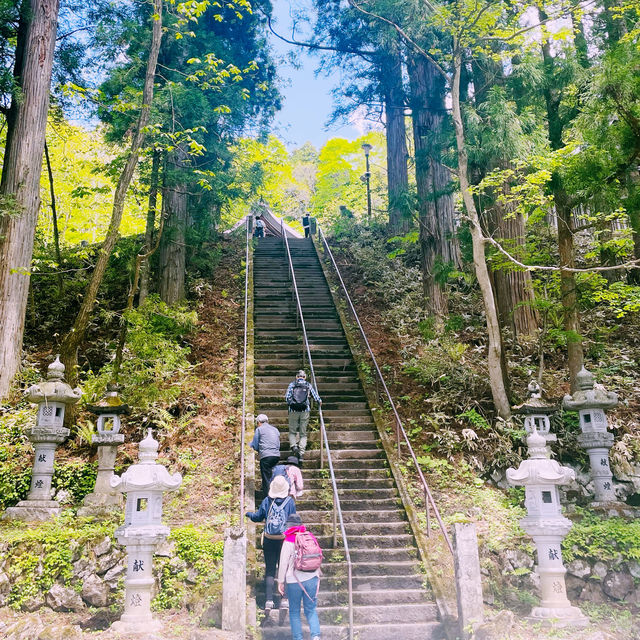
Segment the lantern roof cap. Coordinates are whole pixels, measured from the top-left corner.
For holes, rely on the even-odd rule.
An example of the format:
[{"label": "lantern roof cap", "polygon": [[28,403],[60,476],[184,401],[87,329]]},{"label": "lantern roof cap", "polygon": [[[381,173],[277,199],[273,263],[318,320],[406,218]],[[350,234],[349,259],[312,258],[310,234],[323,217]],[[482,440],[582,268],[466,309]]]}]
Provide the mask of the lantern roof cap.
[{"label": "lantern roof cap", "polygon": [[548,415],[554,413],[558,408],[558,402],[553,403],[543,398],[542,390],[537,381],[533,379],[529,382],[528,389],[528,395],[527,400],[523,403],[513,407],[514,413],[521,414],[529,414]]},{"label": "lantern roof cap", "polygon": [[531,485],[542,484],[565,485],[575,478],[575,471],[568,467],[561,466],[557,461],[550,459],[550,454],[544,437],[535,430],[527,439],[529,459],[523,460],[517,469],[509,468],[506,472],[507,478],[510,483],[516,485]]},{"label": "lantern roof cap", "polygon": [[589,409],[606,409],[615,407],[618,403],[618,395],[614,392],[609,392],[601,385],[595,385],[593,374],[583,366],[577,375],[576,380],[578,388],[572,395],[568,394],[563,397],[563,409],[574,411]]},{"label": "lantern roof cap", "polygon": [[131,466],[120,476],[113,476],[110,482],[111,486],[122,492],[138,491],[143,490],[168,491],[176,490],[182,482],[182,477],[180,473],[170,474],[165,466],[157,463],[159,443],[153,437],[152,429],[149,428],[146,437],[139,443],[139,462]]},{"label": "lantern roof cap", "polygon": [[131,412],[129,406],[123,402],[119,395],[120,387],[114,383],[109,383],[105,394],[96,404],[89,404],[86,406],[87,410],[97,415],[106,414],[123,414],[127,415]]},{"label": "lantern roof cap", "polygon": [[78,388],[73,389],[64,380],[65,367],[57,355],[55,360],[49,366],[47,372],[47,379],[43,382],[33,385],[27,389],[26,394],[29,401],[36,404],[51,402],[58,402],[71,405],[77,403],[83,392]]}]

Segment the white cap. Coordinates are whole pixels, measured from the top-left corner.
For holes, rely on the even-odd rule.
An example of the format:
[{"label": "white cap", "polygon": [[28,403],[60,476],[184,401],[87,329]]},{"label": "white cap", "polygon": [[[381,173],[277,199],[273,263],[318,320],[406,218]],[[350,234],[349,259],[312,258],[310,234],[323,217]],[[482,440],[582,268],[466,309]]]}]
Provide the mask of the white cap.
[{"label": "white cap", "polygon": [[257,423],[263,423],[268,422],[268,418],[266,414],[259,414],[257,417]]}]

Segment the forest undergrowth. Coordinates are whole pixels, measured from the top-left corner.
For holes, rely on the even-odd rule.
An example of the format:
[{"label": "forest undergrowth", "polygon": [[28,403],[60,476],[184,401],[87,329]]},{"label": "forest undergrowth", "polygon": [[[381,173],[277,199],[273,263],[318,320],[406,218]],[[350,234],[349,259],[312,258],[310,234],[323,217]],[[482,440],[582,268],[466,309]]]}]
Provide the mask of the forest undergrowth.
[{"label": "forest undergrowth", "polygon": [[[242,346],[243,242],[223,239],[208,255],[200,256],[215,277],[192,277],[189,282],[190,296],[188,304],[168,306],[151,295],[142,305],[126,314],[128,332],[119,378],[122,399],[130,405],[131,413],[124,421],[125,444],[119,449],[115,473],[121,473],[137,459],[137,443],[150,426],[160,443],[159,462],[184,476],[180,490],[165,497],[163,520],[172,527],[169,543],[173,558],[158,560],[159,589],[152,604],[179,638],[183,629],[196,624],[205,611],[208,624],[218,623],[224,527],[237,520],[238,446],[236,430],[241,414],[241,385],[238,356]],[[50,524],[0,523],[0,565],[6,558],[16,575],[0,620],[12,619],[29,598],[37,598],[56,581],[73,586],[72,566],[79,546],[96,544],[106,535],[112,538],[121,516],[99,524],[75,516],[84,496],[92,490],[97,468],[95,449],[89,446],[95,418],[83,406],[99,399],[113,378],[114,352],[123,319],[120,312],[128,283],[119,257],[135,255],[126,249],[137,244],[124,237],[120,254],[112,259],[90,343],[90,357],[81,358],[80,385],[85,392],[72,425],[72,436],[57,449],[54,482],[57,498],[66,506],[62,516]],[[35,410],[22,396],[23,389],[41,379],[46,366],[55,356],[48,332],[33,327],[27,363],[8,401],[0,407],[0,506],[6,508],[27,496],[31,474],[32,446],[24,434],[35,419]],[[98,630],[117,618],[121,597],[112,595],[110,613],[91,616],[91,610],[62,616],[70,622]],[[58,314],[59,301],[50,305],[38,304],[39,324],[64,332],[66,315]],[[59,623],[61,616],[44,608],[39,614]]]},{"label": "forest undergrowth", "polygon": [[[472,281],[463,273],[451,274],[447,284],[448,314],[438,325],[425,315],[422,305],[422,285],[417,248],[387,238],[379,231],[360,228],[336,236],[330,242],[352,299],[445,523],[475,521],[479,537],[487,601],[524,615],[536,601],[529,579],[530,568],[507,571],[498,562],[498,555],[508,549],[533,557],[534,545],[517,523],[525,514],[523,488],[507,488],[503,477],[507,467],[517,467],[526,453],[525,433],[521,415],[504,422],[494,412],[486,371],[486,334],[481,301]],[[615,477],[624,478],[640,460],[640,441],[634,424],[640,403],[640,390],[635,372],[640,362],[640,332],[635,315],[619,319],[604,305],[591,304],[583,318],[586,365],[600,383],[620,394],[620,405],[608,414],[617,440],[611,456]],[[640,557],[640,529],[623,519],[602,517],[587,510],[588,497],[567,493],[574,527],[562,546],[567,560],[616,557],[634,564]],[[546,398],[558,402],[569,389],[563,345],[550,332],[517,342],[505,333],[513,406],[525,401],[529,381],[538,377],[541,349],[545,354],[541,381]],[[579,427],[576,413],[558,411],[552,418],[552,429],[559,439],[552,446],[556,459],[575,468],[588,469],[588,460],[577,444]],[[590,605],[595,628],[616,632],[614,638],[633,638],[638,605],[609,603],[605,606]],[[403,467],[415,504],[423,509],[422,491],[411,463]],[[362,378],[375,390],[375,372],[362,344],[358,348]],[[573,637],[569,635],[548,635],[548,629],[516,626],[511,637]],[[390,426],[394,422],[387,402],[380,398]],[[331,281],[332,289],[342,298],[337,281]],[[354,322],[350,328],[352,335],[359,335]],[[632,494],[629,504],[637,504]],[[344,316],[351,318],[344,305]]]}]

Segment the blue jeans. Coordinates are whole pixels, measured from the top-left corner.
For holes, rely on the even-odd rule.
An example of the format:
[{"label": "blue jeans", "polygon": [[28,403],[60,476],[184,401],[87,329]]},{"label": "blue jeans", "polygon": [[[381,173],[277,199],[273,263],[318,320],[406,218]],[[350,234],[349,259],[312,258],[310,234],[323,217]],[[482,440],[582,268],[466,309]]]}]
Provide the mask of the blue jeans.
[{"label": "blue jeans", "polygon": [[315,577],[301,583],[307,593],[305,594],[301,586],[296,582],[286,584],[286,590],[289,602],[289,617],[292,635],[293,640],[303,640],[301,616],[301,603],[303,604],[305,616],[309,625],[312,638],[320,635],[320,628],[318,616],[316,610],[317,591],[319,578]]}]

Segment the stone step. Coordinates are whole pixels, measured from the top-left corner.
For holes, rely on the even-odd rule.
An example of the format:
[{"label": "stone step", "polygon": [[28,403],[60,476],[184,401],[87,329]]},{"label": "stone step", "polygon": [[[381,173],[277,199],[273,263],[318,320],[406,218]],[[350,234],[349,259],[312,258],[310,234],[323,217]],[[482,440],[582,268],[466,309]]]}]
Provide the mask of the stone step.
[{"label": "stone step", "polygon": [[[377,523],[381,524],[398,523],[405,523],[407,519],[406,514],[395,500],[386,500],[376,501],[372,500],[352,501],[340,496],[340,503],[344,524],[366,524]],[[327,502],[321,508],[317,500],[311,502],[304,500],[304,493],[297,503],[297,512],[304,518],[305,526],[307,522],[316,524],[327,524],[332,522],[332,512],[331,493],[327,491]]]},{"label": "stone step", "polygon": [[[442,640],[446,637],[441,622],[429,622],[408,624],[400,623],[363,625],[354,625],[354,636],[360,640],[390,640],[394,639],[403,640]],[[321,625],[322,640],[346,640],[346,625],[343,621],[341,625]],[[262,626],[262,640],[290,640],[291,636],[288,628],[275,626]],[[345,607],[341,620],[344,621],[348,614]],[[303,625],[307,638],[309,631],[307,626]]]}]

